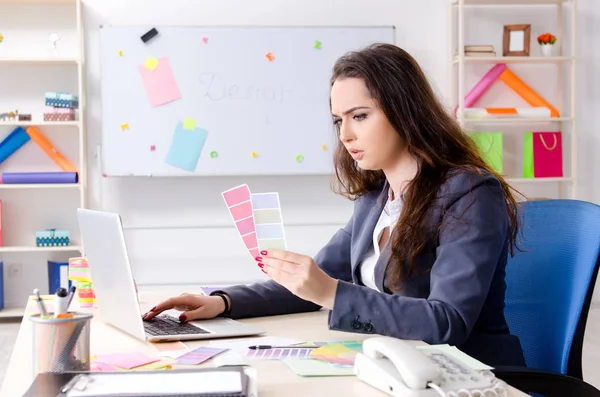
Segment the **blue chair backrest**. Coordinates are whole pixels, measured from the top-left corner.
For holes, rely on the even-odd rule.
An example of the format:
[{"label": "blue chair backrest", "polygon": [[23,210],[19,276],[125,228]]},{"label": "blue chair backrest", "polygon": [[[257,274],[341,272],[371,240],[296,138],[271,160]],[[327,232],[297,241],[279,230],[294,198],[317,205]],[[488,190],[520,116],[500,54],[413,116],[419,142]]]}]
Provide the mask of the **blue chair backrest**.
[{"label": "blue chair backrest", "polygon": [[516,251],[515,257],[509,257],[506,270],[506,281],[507,285],[505,315],[511,332],[519,337],[523,348],[527,367],[566,374],[572,343],[586,297],[600,253],[600,206],[584,201],[560,199],[523,202],[520,209],[521,228],[520,246],[523,251]]}]

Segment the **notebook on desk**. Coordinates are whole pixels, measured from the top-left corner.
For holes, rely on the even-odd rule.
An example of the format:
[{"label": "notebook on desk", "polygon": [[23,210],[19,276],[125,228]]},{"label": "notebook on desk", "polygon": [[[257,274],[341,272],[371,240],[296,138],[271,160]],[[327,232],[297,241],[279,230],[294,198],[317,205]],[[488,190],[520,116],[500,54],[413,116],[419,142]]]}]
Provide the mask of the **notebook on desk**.
[{"label": "notebook on desk", "polygon": [[189,370],[150,371],[116,372],[96,372],[46,373],[38,374],[29,389],[23,397],[103,397],[107,396],[132,397],[257,397],[256,374],[254,368],[240,367],[229,368],[204,368]]}]

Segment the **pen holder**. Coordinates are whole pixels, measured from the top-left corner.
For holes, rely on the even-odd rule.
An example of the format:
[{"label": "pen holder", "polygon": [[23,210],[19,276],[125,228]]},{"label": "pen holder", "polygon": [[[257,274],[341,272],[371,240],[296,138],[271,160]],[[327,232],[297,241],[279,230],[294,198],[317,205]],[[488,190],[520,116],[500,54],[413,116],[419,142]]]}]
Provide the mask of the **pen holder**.
[{"label": "pen holder", "polygon": [[[90,321],[93,316],[92,314],[75,312],[72,318],[65,318],[43,317],[38,314],[30,316],[32,323],[33,349],[33,364],[34,376],[40,373],[48,372],[61,373],[69,371],[90,371]],[[48,316],[54,316],[51,312]]]}]

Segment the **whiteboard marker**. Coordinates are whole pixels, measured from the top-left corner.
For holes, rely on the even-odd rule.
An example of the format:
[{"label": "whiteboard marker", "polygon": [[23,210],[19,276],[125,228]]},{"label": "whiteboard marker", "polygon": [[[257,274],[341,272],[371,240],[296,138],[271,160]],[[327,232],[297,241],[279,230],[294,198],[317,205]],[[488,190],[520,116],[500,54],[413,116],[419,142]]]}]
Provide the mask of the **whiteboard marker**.
[{"label": "whiteboard marker", "polygon": [[57,289],[55,296],[55,317],[57,317],[61,314],[67,314],[68,310],[68,293],[67,289],[61,287]]}]

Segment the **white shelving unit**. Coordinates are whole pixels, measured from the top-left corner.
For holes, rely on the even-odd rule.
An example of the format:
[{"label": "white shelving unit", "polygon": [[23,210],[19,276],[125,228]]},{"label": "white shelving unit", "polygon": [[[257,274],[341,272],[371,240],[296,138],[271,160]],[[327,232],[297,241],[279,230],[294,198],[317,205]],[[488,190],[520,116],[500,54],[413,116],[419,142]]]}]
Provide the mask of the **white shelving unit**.
[{"label": "white shelving unit", "polygon": [[[5,138],[6,132],[20,126],[24,128],[31,126],[39,127],[44,135],[61,130],[53,135],[68,143],[73,139],[78,139],[76,147],[77,158],[67,156],[78,168],[78,184],[0,184],[0,201],[5,195],[16,194],[25,197],[35,206],[36,200],[43,200],[50,195],[61,195],[52,197],[55,201],[68,203],[68,208],[57,208],[55,212],[57,217],[67,214],[75,220],[76,207],[86,207],[86,164],[87,160],[86,149],[85,116],[86,97],[85,82],[85,57],[82,0],[0,0],[0,10],[15,12],[17,16],[31,13],[44,22],[39,25],[29,23],[18,26],[14,22],[7,29],[12,29],[10,37],[4,37],[4,42],[10,40],[12,45],[11,50],[2,51],[4,43],[0,43],[0,74],[4,70],[26,69],[30,74],[29,78],[36,80],[45,73],[53,73],[58,69],[63,74],[75,72],[77,89],[71,93],[79,95],[79,103],[76,121],[56,122],[44,122],[41,112],[32,113],[32,121],[22,121],[0,122],[0,131],[4,132],[0,140]],[[70,230],[70,245],[65,247],[35,247],[35,231],[47,228],[47,226],[37,226],[35,219],[28,219],[28,226],[35,224],[34,230],[26,230],[31,239],[18,238],[19,242],[26,240],[24,244],[4,244],[0,249],[0,261],[4,261],[4,296],[5,308],[0,311],[0,318],[23,317],[25,307],[7,307],[7,287],[11,280],[8,268],[12,262],[24,267],[29,267],[28,272],[46,272],[46,260],[55,260],[55,255],[79,256],[83,251],[78,235],[78,230]],[[52,32],[52,26],[56,26],[62,36],[67,36],[68,43],[63,46],[66,51],[51,53],[45,50],[49,44],[37,37],[42,29],[49,29],[48,34]],[[44,86],[44,82],[36,84],[34,95],[30,84],[19,103],[43,102],[44,92],[59,90]],[[54,168],[34,170],[41,172],[58,171]],[[0,91],[0,100],[6,108],[7,98],[3,98]],[[0,26],[0,34],[4,34],[7,26]],[[25,300],[15,296],[12,302]],[[32,262],[21,258],[36,258]],[[49,217],[44,216],[47,225]],[[12,109],[0,109],[0,111],[7,111]],[[36,11],[40,7],[45,11]],[[26,110],[19,113],[31,113]],[[10,231],[3,230],[4,235]]]},{"label": "white shelving unit", "polygon": [[[457,120],[468,130],[475,125],[498,125],[506,127],[513,125],[527,125],[534,129],[536,125],[558,125],[560,131],[569,130],[568,135],[563,133],[563,138],[568,137],[570,152],[566,153],[563,139],[563,163],[568,161],[570,166],[570,175],[558,178],[520,178],[516,176],[507,176],[507,182],[513,184],[543,184],[554,183],[559,184],[559,196],[565,196],[566,188],[570,190],[570,198],[576,198],[577,176],[576,158],[577,140],[575,115],[576,111],[575,99],[576,55],[577,0],[450,0],[449,42],[451,109],[458,108]],[[503,117],[479,119],[465,118],[465,96],[468,92],[465,86],[465,78],[469,65],[488,64],[492,65],[497,63],[514,64],[557,64],[556,82],[558,80],[558,100],[557,107],[562,117],[534,118],[509,118]],[[496,9],[509,10],[516,14],[525,7],[554,8],[556,12],[557,26],[556,36],[559,55],[546,57],[540,56],[483,56],[479,57],[465,56],[464,49],[465,45],[478,43],[466,43],[465,26],[468,22],[465,13],[467,8],[489,8],[488,13]],[[571,66],[568,86],[570,103],[564,103],[563,97],[566,93],[562,68],[566,64]],[[569,7],[570,17],[570,30],[566,32],[564,21],[565,7]],[[531,37],[530,54],[534,54],[537,44],[536,37],[532,32]],[[565,55],[563,45],[568,37],[570,53]],[[502,53],[501,48],[496,47],[496,51]],[[568,153],[570,158],[564,158]]]}]

